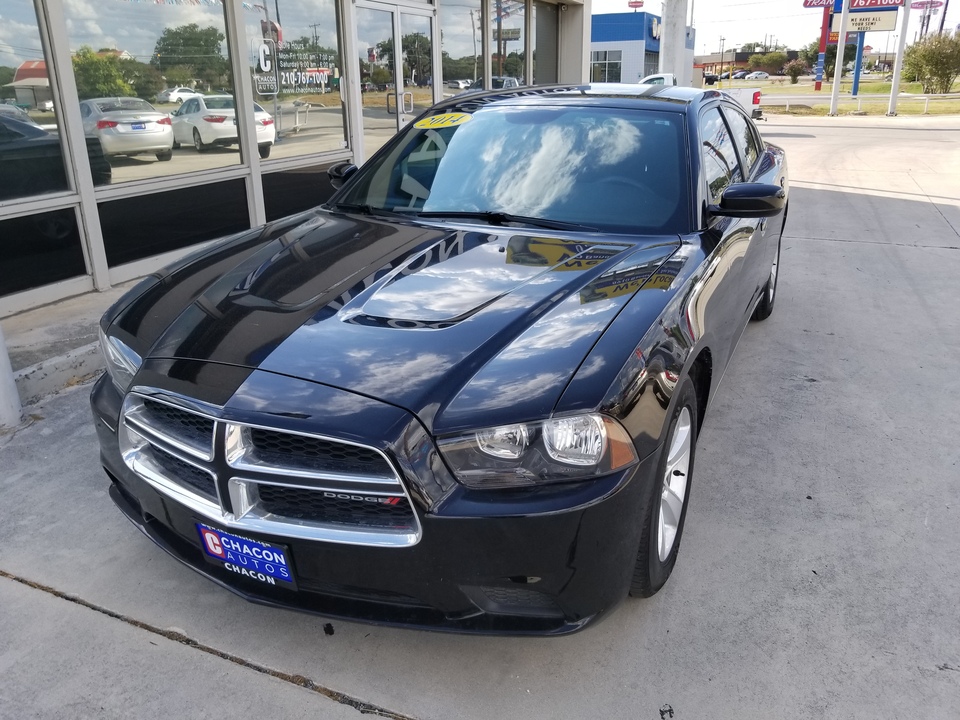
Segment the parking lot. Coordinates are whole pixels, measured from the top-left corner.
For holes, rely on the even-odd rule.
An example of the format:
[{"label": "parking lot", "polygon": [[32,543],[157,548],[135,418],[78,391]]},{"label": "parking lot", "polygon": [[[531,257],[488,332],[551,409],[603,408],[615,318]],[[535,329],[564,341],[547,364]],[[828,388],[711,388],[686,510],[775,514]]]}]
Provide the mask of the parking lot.
[{"label": "parking lot", "polygon": [[626,601],[603,622],[573,636],[551,639],[462,636],[352,624],[248,604],[175,562],[134,529],[109,500],[86,396],[89,387],[73,388],[26,410],[31,422],[16,434],[0,437],[0,674],[0,718],[357,717],[357,713],[441,720],[456,718],[750,719],[789,718],[956,718],[960,704],[960,445],[955,438],[960,420],[960,118],[777,118],[760,125],[765,138],[787,149],[792,184],[776,307],[769,321],[749,325],[703,425],[681,556],[671,579],[654,599]]}]

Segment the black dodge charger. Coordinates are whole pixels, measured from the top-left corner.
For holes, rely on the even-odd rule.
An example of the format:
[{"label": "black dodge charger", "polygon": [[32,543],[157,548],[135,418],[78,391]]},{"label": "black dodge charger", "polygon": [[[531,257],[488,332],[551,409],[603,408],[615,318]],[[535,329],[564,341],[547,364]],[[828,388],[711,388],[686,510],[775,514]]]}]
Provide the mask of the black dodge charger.
[{"label": "black dodge charger", "polygon": [[650,596],[664,585],[676,561],[691,489],[697,438],[707,407],[747,322],[772,313],[789,191],[784,152],[764,141],[741,107],[719,92],[662,86],[596,85],[508,90],[451,98],[413,121],[360,169],[344,163],[328,171],[337,192],[321,207],[231,237],[142,281],[102,317],[101,340],[108,371],[93,388],[92,403],[112,499],[142,532],[184,564],[251,601],[343,618],[469,632],[556,634],[582,629],[629,595]]}]

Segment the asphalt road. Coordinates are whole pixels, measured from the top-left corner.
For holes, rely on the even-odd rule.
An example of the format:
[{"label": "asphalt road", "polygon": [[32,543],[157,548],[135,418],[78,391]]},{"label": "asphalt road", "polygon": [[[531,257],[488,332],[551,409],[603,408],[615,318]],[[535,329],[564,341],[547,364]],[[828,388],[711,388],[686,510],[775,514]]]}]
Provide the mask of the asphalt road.
[{"label": "asphalt road", "polygon": [[776,118],[761,126],[766,138],[787,148],[793,181],[777,304],[770,320],[749,326],[702,428],[686,531],[677,568],[664,590],[651,600],[626,602],[602,623],[573,636],[551,640],[460,636],[383,628],[330,620],[249,605],[176,563],[140,535],[110,504],[86,400],[87,388],[76,388],[31,409],[32,425],[0,441],[0,718],[358,717],[356,707],[388,717],[655,720],[810,718],[956,718],[960,704],[960,447],[956,440],[960,409],[960,303],[960,118]]}]

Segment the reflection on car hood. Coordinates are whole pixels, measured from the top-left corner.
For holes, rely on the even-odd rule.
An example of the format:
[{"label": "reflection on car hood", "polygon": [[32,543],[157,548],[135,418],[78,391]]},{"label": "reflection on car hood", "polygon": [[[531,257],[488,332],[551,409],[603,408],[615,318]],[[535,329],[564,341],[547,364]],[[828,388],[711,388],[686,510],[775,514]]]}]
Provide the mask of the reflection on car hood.
[{"label": "reflection on car hood", "polygon": [[139,339],[149,357],[205,360],[303,378],[375,398],[415,412],[431,428],[449,430],[483,421],[499,422],[547,415],[601,333],[639,288],[665,282],[653,275],[679,244],[677,237],[652,238],[639,245],[634,239],[524,230],[513,228],[451,229],[316,211],[294,228],[284,228],[266,242],[230,244],[197,264],[187,265],[125,310],[117,323]]}]

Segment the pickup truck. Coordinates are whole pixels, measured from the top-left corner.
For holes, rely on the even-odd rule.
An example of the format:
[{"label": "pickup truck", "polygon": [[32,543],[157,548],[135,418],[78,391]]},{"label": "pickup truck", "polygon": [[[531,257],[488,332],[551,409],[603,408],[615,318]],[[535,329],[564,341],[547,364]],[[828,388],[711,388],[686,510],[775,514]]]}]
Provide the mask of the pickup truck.
[{"label": "pickup truck", "polygon": [[[760,106],[761,92],[760,88],[736,88],[726,88],[720,89],[740,104],[751,116],[755,120],[763,119]],[[638,84],[665,85],[677,85],[675,74],[665,73],[659,73],[643,77]]]}]

